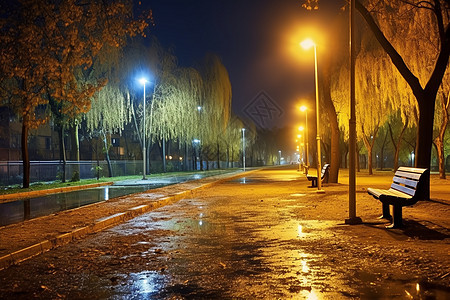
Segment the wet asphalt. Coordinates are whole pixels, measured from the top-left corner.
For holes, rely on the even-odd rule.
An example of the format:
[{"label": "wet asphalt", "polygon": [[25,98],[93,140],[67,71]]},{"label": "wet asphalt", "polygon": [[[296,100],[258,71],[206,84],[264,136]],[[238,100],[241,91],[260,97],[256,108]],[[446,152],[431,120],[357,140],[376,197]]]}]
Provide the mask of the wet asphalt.
[{"label": "wet asphalt", "polygon": [[[296,200],[303,197],[317,197],[309,192],[295,192],[295,187],[298,183],[297,175],[288,175],[273,171],[265,171],[225,183],[204,191],[194,198],[181,200],[176,203],[150,212],[125,223],[49,252],[0,272],[0,299],[28,299],[32,298],[49,299],[291,299],[346,299],[351,298],[374,299],[419,299],[418,285],[413,280],[386,284],[377,281],[382,270],[367,269],[352,262],[351,272],[345,273],[335,265],[351,263],[347,261],[338,262],[339,255],[327,255],[335,244],[329,242],[336,236],[330,228],[340,225],[333,221],[302,220],[300,212],[305,204]],[[445,299],[448,295],[446,291],[437,292],[429,299]]]}]

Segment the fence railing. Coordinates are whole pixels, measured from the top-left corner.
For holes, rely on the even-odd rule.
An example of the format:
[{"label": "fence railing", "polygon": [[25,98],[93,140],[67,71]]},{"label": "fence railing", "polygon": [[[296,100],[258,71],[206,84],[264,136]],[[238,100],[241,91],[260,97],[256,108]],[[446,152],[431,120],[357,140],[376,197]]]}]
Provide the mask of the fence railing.
[{"label": "fence railing", "polygon": [[[78,171],[80,179],[96,178],[98,169],[100,177],[105,177],[109,176],[107,161],[72,161],[67,161],[65,170],[66,180],[70,181],[75,172]],[[60,161],[30,161],[30,183],[37,182],[50,182],[62,179],[63,171],[63,163]],[[22,161],[0,161],[0,186],[8,186],[23,183],[23,166]],[[113,176],[142,175],[142,161],[136,160],[113,160],[111,164]],[[191,160],[182,161],[184,162],[168,160],[166,163],[166,172],[189,170],[193,170],[193,165]],[[149,173],[159,173],[163,171],[163,165],[161,161],[151,161]],[[217,169],[217,161],[208,161],[208,167],[204,160],[203,165],[203,170],[212,169]],[[220,168],[235,167],[239,167],[240,163],[234,162],[229,165],[225,162],[220,161]],[[197,161],[197,170],[200,170],[200,163]]]}]

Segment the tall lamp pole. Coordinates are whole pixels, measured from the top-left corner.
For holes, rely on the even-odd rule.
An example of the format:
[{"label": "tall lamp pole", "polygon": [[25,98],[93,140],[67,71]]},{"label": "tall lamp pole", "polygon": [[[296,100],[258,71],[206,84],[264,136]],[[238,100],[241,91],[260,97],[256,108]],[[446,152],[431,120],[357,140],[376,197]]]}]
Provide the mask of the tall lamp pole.
[{"label": "tall lamp pole", "polygon": [[143,150],[143,178],[141,179],[145,180],[146,178],[146,142],[145,138],[146,134],[146,105],[145,90],[146,84],[148,81],[144,78],[142,78],[138,80],[143,86],[143,132],[142,136]]},{"label": "tall lamp pole", "polygon": [[356,119],[355,106],[356,102],[355,97],[355,31],[354,23],[355,7],[355,0],[351,0],[350,15],[350,102],[349,104],[350,108],[349,131],[349,218],[344,220],[346,224],[358,224],[362,223],[362,219],[356,216]]},{"label": "tall lamp pole", "polygon": [[305,112],[305,136],[306,146],[305,150],[306,162],[306,166],[308,169],[309,165],[309,151],[308,134],[308,123],[307,112],[308,110],[306,106],[301,106],[300,109],[303,112]]},{"label": "tall lamp pole", "polygon": [[245,128],[242,128],[242,135],[243,151],[243,171],[245,172],[246,165],[245,156],[246,156],[245,153]]},{"label": "tall lamp pole", "polygon": [[321,175],[321,152],[320,143],[321,137],[320,139],[319,120],[320,115],[319,110],[319,99],[318,78],[317,55],[317,47],[315,43],[311,39],[307,39],[300,44],[304,49],[308,49],[313,46],[314,50],[314,54],[315,72],[315,87],[316,109],[316,127],[317,133],[316,137],[317,145],[317,182],[318,192],[325,192],[322,190]]}]

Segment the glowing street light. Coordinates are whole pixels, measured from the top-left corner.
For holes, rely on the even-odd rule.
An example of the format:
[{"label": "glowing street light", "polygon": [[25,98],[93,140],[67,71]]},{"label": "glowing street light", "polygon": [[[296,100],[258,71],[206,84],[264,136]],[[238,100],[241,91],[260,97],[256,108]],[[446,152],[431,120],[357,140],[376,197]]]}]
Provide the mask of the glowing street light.
[{"label": "glowing street light", "polygon": [[317,55],[317,46],[311,39],[307,39],[300,43],[300,44],[304,49],[308,49],[312,47],[314,48],[314,52],[315,74],[315,87],[316,109],[316,126],[317,134],[316,138],[317,144],[317,180],[318,192],[325,192],[322,190],[321,177],[321,155],[320,142],[319,117],[320,116],[319,111],[319,99],[318,78]]},{"label": "glowing street light", "polygon": [[142,137],[143,147],[143,178],[141,179],[145,180],[146,178],[146,143],[145,139],[146,129],[146,104],[145,91],[146,83],[148,83],[148,80],[145,78],[140,78],[139,81],[143,86],[144,91],[143,96],[143,133]]}]

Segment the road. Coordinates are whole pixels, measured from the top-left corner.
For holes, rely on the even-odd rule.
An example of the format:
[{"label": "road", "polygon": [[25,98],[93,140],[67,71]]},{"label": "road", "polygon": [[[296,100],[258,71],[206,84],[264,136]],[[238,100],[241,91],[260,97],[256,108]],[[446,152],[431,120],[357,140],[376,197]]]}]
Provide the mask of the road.
[{"label": "road", "polygon": [[199,193],[194,198],[181,200],[174,204],[157,209],[120,225],[48,252],[0,272],[0,298],[28,299],[32,298],[51,299],[59,298],[76,299],[338,299],[356,298],[387,299],[393,298],[408,299],[429,296],[433,299],[447,299],[450,294],[449,276],[448,239],[436,230],[433,242],[405,235],[406,231],[387,231],[376,217],[380,206],[371,200],[357,208],[365,214],[365,224],[353,226],[345,225],[346,187],[338,185],[325,186],[326,194],[316,194],[314,189],[308,188],[306,178],[294,170],[271,169],[253,173],[249,176],[220,184]]}]

